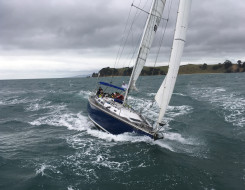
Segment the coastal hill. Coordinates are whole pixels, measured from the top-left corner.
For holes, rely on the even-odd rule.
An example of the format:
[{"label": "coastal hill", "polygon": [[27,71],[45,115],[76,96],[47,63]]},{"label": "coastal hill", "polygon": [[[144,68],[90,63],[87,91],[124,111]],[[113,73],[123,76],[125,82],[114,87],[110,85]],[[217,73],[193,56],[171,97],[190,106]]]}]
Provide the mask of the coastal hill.
[{"label": "coastal hill", "polygon": [[[227,60],[223,63],[221,63],[213,65],[208,65],[205,63],[200,65],[192,64],[191,64],[180,66],[179,73],[180,74],[196,74],[201,73],[199,74],[210,73],[228,73],[245,72],[245,63],[240,60],[237,61],[237,63],[232,63],[231,61]],[[112,76],[127,76],[131,75],[132,70],[132,66],[131,68],[127,67],[123,68],[114,68],[106,67],[108,68],[104,68],[99,71],[101,77]],[[141,72],[142,77],[143,76],[156,75],[166,75],[166,74],[168,70],[168,66],[152,67],[147,67],[145,66]],[[93,72],[92,77],[97,77],[99,73],[94,73]]]}]

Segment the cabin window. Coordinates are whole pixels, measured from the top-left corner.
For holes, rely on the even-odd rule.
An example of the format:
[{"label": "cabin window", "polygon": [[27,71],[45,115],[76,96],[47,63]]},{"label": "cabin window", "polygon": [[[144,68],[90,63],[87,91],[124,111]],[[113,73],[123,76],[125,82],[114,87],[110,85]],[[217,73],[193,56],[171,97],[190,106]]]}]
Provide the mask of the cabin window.
[{"label": "cabin window", "polygon": [[136,122],[142,122],[140,120],[132,118],[129,118],[132,120]]}]

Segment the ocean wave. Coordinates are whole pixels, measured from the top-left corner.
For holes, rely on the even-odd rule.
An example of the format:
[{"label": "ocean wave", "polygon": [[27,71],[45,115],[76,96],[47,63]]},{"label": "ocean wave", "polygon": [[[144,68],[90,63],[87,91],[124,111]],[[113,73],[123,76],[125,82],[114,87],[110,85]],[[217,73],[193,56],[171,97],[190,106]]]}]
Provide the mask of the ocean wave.
[{"label": "ocean wave", "polygon": [[28,90],[19,90],[13,89],[15,90],[0,90],[0,94],[6,95],[10,95],[19,94],[17,95],[21,94],[25,94],[29,92]]},{"label": "ocean wave", "polygon": [[83,97],[84,99],[88,99],[88,98],[91,94],[92,92],[91,91],[87,91],[81,90],[79,93],[79,95]]},{"label": "ocean wave", "polygon": [[189,138],[190,139],[187,139],[183,137],[182,136],[181,134],[177,133],[169,132],[165,132],[164,134],[164,138],[167,140],[175,141],[180,143],[183,144],[191,145],[195,144],[194,140]]},{"label": "ocean wave", "polygon": [[24,104],[29,103],[34,101],[36,101],[31,99],[25,98],[21,98],[17,96],[16,96],[9,98],[0,100],[0,105],[13,105]]},{"label": "ocean wave", "polygon": [[25,108],[25,110],[30,111],[38,111],[44,109],[52,109],[53,107],[54,106],[50,105],[51,103],[50,101],[41,103],[40,100],[36,100],[38,101],[36,102],[31,103],[28,107]]},{"label": "ocean wave", "polygon": [[[156,93],[148,93],[145,95],[152,97],[156,95]],[[183,96],[187,96],[187,95],[180,93],[173,93],[174,95]]]},{"label": "ocean wave", "polygon": [[200,100],[201,99],[209,102],[216,106],[220,107],[223,111],[224,117],[227,122],[231,123],[235,126],[244,127],[245,125],[245,100],[244,98],[237,95],[236,94],[227,92],[226,89],[222,88],[217,88],[209,87],[207,88],[194,88],[192,89],[192,93],[193,97]]},{"label": "ocean wave", "polygon": [[[157,145],[165,149],[167,149],[173,152],[176,152],[178,148],[179,150],[179,145],[197,145],[196,141],[193,139],[189,138],[185,138],[180,134],[176,132],[174,133],[166,130],[162,132],[165,139],[154,141],[151,137],[139,135],[135,133],[125,133],[117,135],[109,134],[105,132],[99,130],[88,128],[87,127],[86,133],[90,135],[99,139],[104,140],[104,142],[114,143],[116,144],[110,144],[113,145],[117,145],[116,143],[144,143],[152,145]],[[76,141],[76,144],[79,145],[80,141]]]},{"label": "ocean wave", "polygon": [[[69,137],[67,137],[67,141],[68,145],[77,150],[75,154],[67,156],[63,162],[62,164],[71,169],[72,169],[73,173],[84,178],[86,182],[91,183],[95,183],[98,179],[98,177],[96,173],[96,169],[99,165],[103,158],[104,159],[108,160],[111,156],[109,153],[109,149],[105,148],[106,146],[105,144],[94,140],[89,138],[84,138],[84,134],[79,133],[81,134],[74,135]],[[115,169],[112,165],[108,165],[111,169]]]},{"label": "ocean wave", "polygon": [[[156,103],[152,100],[147,99],[143,98],[137,98],[130,96],[129,97],[129,103],[132,107],[133,108],[138,111],[141,111],[143,116],[144,116],[147,118],[151,118],[151,120],[156,121],[158,117],[160,110],[160,109]],[[178,116],[190,114],[191,113],[193,109],[191,106],[187,105],[182,105],[180,106],[168,106],[164,119],[167,125],[168,124],[170,120],[171,121],[176,117]]]},{"label": "ocean wave", "polygon": [[243,180],[245,183],[245,169],[243,169],[243,174],[244,172],[243,176]]},{"label": "ocean wave", "polygon": [[[80,158],[68,158],[74,160],[86,160],[87,158],[92,156],[94,159],[89,162],[98,167],[105,167],[111,170],[118,171],[125,171],[126,169],[127,163],[117,162],[113,160],[107,160],[111,157],[107,154],[101,154],[100,149],[105,149],[106,146],[109,150],[111,146],[117,146],[121,144],[135,144],[134,146],[144,143],[151,146],[157,146],[172,152],[177,152],[192,154],[194,150],[192,146],[199,146],[199,144],[193,139],[189,137],[183,137],[181,133],[175,132],[171,132],[172,129],[168,126],[164,126],[163,132],[164,139],[154,141],[151,137],[139,135],[135,133],[125,133],[117,135],[109,134],[100,130],[93,128],[94,124],[90,121],[88,117],[81,112],[80,112],[76,114],[72,113],[58,113],[41,117],[29,123],[37,126],[44,125],[48,125],[60,127],[63,126],[70,130],[74,130],[82,132],[69,138],[68,137],[67,142],[72,148],[79,150],[84,150],[83,154],[84,158],[79,155],[74,156],[76,157],[80,156]],[[86,171],[80,168],[74,169],[78,174],[86,178],[89,182],[96,181],[96,170],[90,170]],[[145,167],[144,163],[139,163],[137,167]],[[81,174],[81,170],[83,170],[83,174]]]},{"label": "ocean wave", "polygon": [[[149,150],[146,146],[146,148],[137,149],[132,153],[130,153],[118,150],[118,148],[111,148],[114,146],[120,146],[122,141],[125,142],[125,138],[127,138],[127,136],[120,135],[120,140],[115,136],[99,131],[96,131],[100,134],[99,138],[93,139],[88,138],[84,138],[84,134],[78,134],[71,137],[67,138],[67,143],[71,146],[77,150],[76,154],[68,156],[64,164],[68,167],[72,168],[76,174],[85,177],[88,182],[96,182],[99,178],[96,173],[97,169],[108,169],[114,172],[122,172],[120,171],[126,172],[131,170],[134,168],[139,168],[148,167],[144,160],[139,159],[139,157],[135,158],[135,154],[146,154]],[[108,143],[108,138],[105,137],[109,135],[112,141]],[[123,159],[115,159],[115,153],[119,157]],[[153,160],[148,160],[151,162]]]},{"label": "ocean wave", "polygon": [[71,185],[67,187],[67,190],[75,190],[73,186],[72,187]]},{"label": "ocean wave", "polygon": [[[133,133],[126,133],[118,135],[114,135],[92,128],[94,126],[87,116],[83,115],[83,112],[75,113],[71,113],[65,105],[54,105],[50,108],[48,102],[37,105],[33,104],[33,107],[28,108],[34,110],[43,108],[47,107],[51,110],[45,115],[38,118],[33,121],[29,122],[31,125],[38,126],[43,125],[58,126],[63,126],[70,130],[84,131],[92,137],[95,137],[108,143],[113,145],[113,142],[128,143],[146,143],[152,145],[156,145],[174,152],[176,150],[175,146],[179,146],[176,144],[192,144],[189,140],[181,136],[181,134],[168,132],[169,128],[170,130],[168,123],[164,127],[164,131],[163,131],[165,139],[156,141],[147,136],[143,136]],[[188,114],[193,108],[189,106],[184,105],[182,106],[169,106],[166,116],[167,123],[173,118],[180,115]],[[130,97],[130,100],[134,100],[139,109],[141,103],[149,101],[147,106],[142,113],[148,116],[151,115],[153,119],[157,120],[158,113],[156,113],[156,105],[154,104],[152,108],[150,105],[151,100],[143,99],[137,99]],[[71,142],[73,142],[73,148],[76,148],[76,146],[80,146],[81,141],[77,138]],[[110,167],[116,167],[117,163],[108,163]],[[85,94],[89,94],[86,91]],[[172,147],[173,142],[175,142]],[[84,133],[81,134],[84,135]]]},{"label": "ocean wave", "polygon": [[166,113],[166,117],[173,118],[178,117],[176,116],[186,115],[191,113],[193,109],[194,108],[188,105],[183,105],[181,106],[168,106]]},{"label": "ocean wave", "polygon": [[187,96],[187,95],[180,93],[173,93],[174,95],[183,96]]},{"label": "ocean wave", "polygon": [[[188,148],[197,144],[190,139],[186,139],[179,134],[167,132],[165,139],[155,141],[149,137],[145,136],[141,136],[136,134],[130,133],[126,133],[118,135],[114,135],[110,134],[97,130],[87,129],[87,133],[96,138],[85,138],[84,133],[74,135],[67,138],[67,143],[73,148],[77,150],[76,154],[67,157],[64,163],[67,167],[71,168],[75,174],[85,178],[87,182],[91,183],[95,183],[99,178],[97,174],[97,169],[108,169],[114,172],[114,173],[123,171],[125,173],[129,172],[134,169],[139,168],[144,168],[152,166],[154,163],[154,159],[145,155],[149,155],[152,149],[148,146],[156,146],[172,152],[193,154],[193,148]],[[118,146],[124,145],[122,144],[129,144],[134,147],[134,152],[127,152],[118,150]],[[115,153],[119,158],[123,159],[115,159]],[[145,157],[145,159],[140,159],[141,157]]]},{"label": "ocean wave", "polygon": [[[52,177],[50,173],[49,175],[50,171],[52,173],[58,174],[62,174],[61,173],[58,169],[57,171],[57,167],[43,163],[44,164],[39,165],[37,169],[36,170],[36,175],[38,175]],[[45,171],[46,169],[47,173],[45,173]]]},{"label": "ocean wave", "polygon": [[156,95],[156,93],[146,93],[148,94],[146,95],[151,97]]},{"label": "ocean wave", "polygon": [[76,114],[70,113],[65,113],[50,115],[44,116],[37,119],[31,122],[28,122],[32,125],[40,126],[41,125],[61,126],[64,126],[71,130],[75,130],[82,131],[86,130],[90,123],[90,122],[87,117],[84,117],[81,113],[81,112]]}]

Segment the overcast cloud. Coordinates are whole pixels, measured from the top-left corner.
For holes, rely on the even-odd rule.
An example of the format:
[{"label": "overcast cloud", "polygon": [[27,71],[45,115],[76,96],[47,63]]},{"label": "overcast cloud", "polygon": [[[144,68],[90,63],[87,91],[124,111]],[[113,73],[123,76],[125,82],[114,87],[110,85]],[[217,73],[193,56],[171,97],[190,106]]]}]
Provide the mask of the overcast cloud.
[{"label": "overcast cloud", "polygon": [[[76,0],[0,0],[0,79],[60,77],[64,77],[87,74],[97,71],[101,68],[109,66],[113,68],[121,40],[126,21],[131,7],[132,0],[94,0],[93,2]],[[196,0],[192,0],[192,7],[186,46],[183,57],[183,63],[215,63],[222,62],[228,59],[235,61],[239,59],[245,61],[244,51],[245,49],[245,27],[244,23],[245,17],[245,4],[244,0],[214,0],[210,1]],[[133,61],[129,62],[133,52],[139,41],[140,36],[143,30],[143,26],[147,15],[143,12],[139,12],[129,36],[122,59],[122,63],[116,65],[117,67],[133,65]],[[172,42],[173,33],[178,5],[178,0],[172,0],[171,16],[164,40],[164,46],[161,51],[159,59],[158,65],[166,65],[168,61]],[[153,46],[147,65],[152,65],[156,54],[162,30],[158,29],[158,35]],[[151,0],[134,0],[134,4],[138,5],[148,11]],[[131,21],[137,10],[133,7],[130,15]],[[167,17],[169,3],[165,8],[164,17]]]}]

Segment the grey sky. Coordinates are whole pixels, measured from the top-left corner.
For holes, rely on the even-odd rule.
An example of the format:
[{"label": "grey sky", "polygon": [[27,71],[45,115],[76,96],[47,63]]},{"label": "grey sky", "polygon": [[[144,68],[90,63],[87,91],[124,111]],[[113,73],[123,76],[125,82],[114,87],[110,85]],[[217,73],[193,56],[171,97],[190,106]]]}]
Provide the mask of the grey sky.
[{"label": "grey sky", "polygon": [[[94,0],[93,2],[76,0],[0,0],[0,79],[15,78],[27,78],[64,77],[91,73],[91,72],[107,66],[113,67],[131,4],[133,0]],[[186,46],[183,57],[183,63],[212,63],[223,62],[226,58],[236,62],[239,59],[245,61],[244,51],[245,49],[245,27],[244,23],[245,17],[245,4],[243,0],[215,0],[209,1],[197,0],[193,0]],[[134,63],[128,60],[136,45],[143,29],[143,24],[146,18],[146,14],[141,12],[135,22],[122,58],[122,63],[117,64],[118,67],[131,65]],[[171,15],[164,41],[164,46],[161,51],[158,65],[162,65],[167,64],[171,47],[178,2],[180,0],[172,0],[172,4]],[[147,64],[152,65],[157,51],[161,30],[159,29],[158,36],[155,41]],[[140,6],[147,10],[152,0],[134,0],[134,4],[141,2]],[[131,20],[136,9],[132,7]],[[167,16],[168,4],[165,10],[164,17]]]}]

